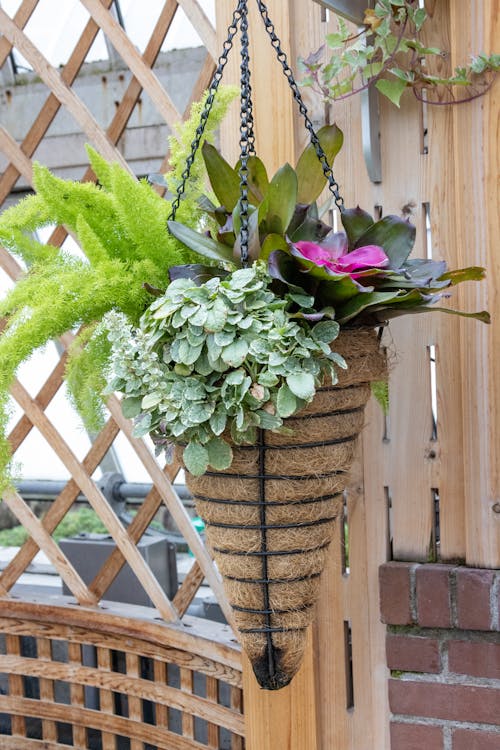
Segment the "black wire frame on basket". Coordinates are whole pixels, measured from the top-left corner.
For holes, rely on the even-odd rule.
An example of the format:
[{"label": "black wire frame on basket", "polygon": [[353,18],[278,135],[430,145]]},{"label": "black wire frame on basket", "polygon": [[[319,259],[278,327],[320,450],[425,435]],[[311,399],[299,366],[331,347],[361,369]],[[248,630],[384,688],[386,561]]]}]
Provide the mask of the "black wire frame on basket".
[{"label": "black wire frame on basket", "polygon": [[[241,265],[245,267],[249,265],[248,160],[255,152],[255,140],[249,50],[248,0],[239,0],[233,14],[221,55],[203,107],[200,120],[172,207],[169,221],[174,220],[188,181],[227,61],[239,28],[241,32],[241,51],[240,146],[240,196],[239,205],[241,224],[239,239]],[[266,500],[266,479],[288,480],[287,476],[268,475],[266,471],[266,451],[273,446],[266,446],[265,430],[259,429],[257,442],[259,467],[255,478],[259,480],[259,500],[252,504],[259,507],[260,550],[254,554],[262,560],[261,578],[239,579],[224,576],[231,580],[254,582],[262,586],[262,609],[252,609],[234,606],[233,609],[263,616],[264,624],[260,627],[239,629],[241,633],[259,633],[265,636],[266,647],[262,662],[253,668],[261,686],[268,689],[278,689],[287,685],[293,675],[286,675],[280,670],[273,642],[273,634],[306,628],[272,627],[272,615],[278,612],[271,607],[269,586],[278,583],[301,581],[321,574],[291,579],[279,580],[269,576],[268,561],[275,553],[268,545],[268,530],[278,528],[268,524],[267,508],[277,504]],[[344,205],[340,190],[302,98],[300,91],[264,2],[256,0],[260,16],[298,107],[337,207],[342,212]],[[335,499],[339,493],[312,499],[305,502],[322,502],[327,498]],[[333,521],[336,517],[332,516],[312,522],[308,525],[322,524]],[[239,501],[228,498],[225,502],[235,504]],[[355,440],[353,436],[334,443]],[[232,524],[231,528],[249,528]],[[295,480],[309,477],[288,477]],[[294,525],[284,525],[279,528],[290,528]],[[208,497],[199,498],[208,501],[213,499]],[[322,545],[316,549],[322,549],[329,545]],[[292,555],[300,552],[292,550]]]}]

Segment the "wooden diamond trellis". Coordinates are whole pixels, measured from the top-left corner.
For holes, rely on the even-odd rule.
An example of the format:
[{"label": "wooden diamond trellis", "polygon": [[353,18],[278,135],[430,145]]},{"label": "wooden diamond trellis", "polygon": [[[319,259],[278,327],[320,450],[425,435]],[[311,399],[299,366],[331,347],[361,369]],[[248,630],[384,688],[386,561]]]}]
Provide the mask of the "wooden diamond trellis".
[{"label": "wooden diamond trellis", "polygon": [[[11,393],[25,414],[13,429],[9,438],[14,452],[34,427],[38,429],[73,476],[42,521],[38,520],[20,496],[12,491],[5,494],[4,500],[31,535],[0,577],[0,592],[6,596],[39,549],[43,550],[80,604],[97,605],[127,560],[163,619],[174,623],[183,616],[202,582],[206,578],[225,614],[229,615],[219,578],[209,555],[171,484],[179,467],[171,465],[165,472],[152,456],[146,445],[132,436],[130,426],[121,413],[119,402],[113,397],[108,403],[111,419],[93,444],[84,460],[80,462],[47,417],[45,410],[61,386],[65,359],[65,353],[34,400],[17,380]],[[0,203],[6,198],[21,175],[29,184],[32,178],[31,158],[61,106],[65,107],[79,124],[88,139],[108,158],[128,167],[116,145],[122,135],[143,90],[147,92],[158,111],[171,129],[182,117],[152,69],[179,6],[195,25],[209,53],[192,90],[186,115],[192,101],[197,100],[209,83],[215,67],[214,60],[216,46],[215,31],[196,0],[167,0],[164,4],[143,54],[139,53],[110,11],[113,0],[80,0],[91,16],[61,73],[51,66],[23,31],[39,2],[24,0],[12,20],[0,7],[0,65],[4,64],[13,47],[21,52],[50,90],[49,96],[36,116],[28,133],[20,145],[0,125],[0,148],[11,162],[0,179]],[[111,445],[120,429],[124,433],[154,482],[154,486],[129,527],[126,530],[90,477]],[[101,27],[133,75],[109,126],[104,131],[71,87]],[[80,492],[84,493],[116,542],[116,549],[90,585],[84,584],[77,572],[52,539],[51,534],[70,508]],[[137,550],[136,545],[162,503],[166,505],[195,556],[192,568],[171,603]],[[2,248],[0,252],[0,265],[13,281],[23,272],[16,261]],[[61,246],[67,235],[65,227],[56,227],[50,238],[49,243]],[[74,337],[68,332],[60,342],[66,348]],[[91,170],[87,169],[81,180],[94,179]],[[166,170],[168,158],[167,153],[160,168]]]}]

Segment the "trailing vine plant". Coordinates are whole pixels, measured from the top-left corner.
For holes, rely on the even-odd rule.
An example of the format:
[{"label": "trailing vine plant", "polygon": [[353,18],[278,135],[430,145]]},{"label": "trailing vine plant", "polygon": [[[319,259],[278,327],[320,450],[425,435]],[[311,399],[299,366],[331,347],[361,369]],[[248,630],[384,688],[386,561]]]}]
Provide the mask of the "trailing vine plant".
[{"label": "trailing vine plant", "polygon": [[326,36],[326,44],[306,58],[300,58],[299,64],[305,75],[300,84],[314,90],[327,102],[343,100],[373,85],[398,108],[402,94],[409,88],[419,100],[431,104],[445,104],[466,102],[484,94],[491,86],[500,67],[500,54],[479,54],[471,58],[470,64],[457,67],[450,76],[435,74],[436,62],[448,57],[448,53],[439,48],[426,46],[421,39],[421,31],[430,18],[416,0],[377,0],[374,7],[365,11],[363,28],[356,33],[339,17],[337,31]]}]

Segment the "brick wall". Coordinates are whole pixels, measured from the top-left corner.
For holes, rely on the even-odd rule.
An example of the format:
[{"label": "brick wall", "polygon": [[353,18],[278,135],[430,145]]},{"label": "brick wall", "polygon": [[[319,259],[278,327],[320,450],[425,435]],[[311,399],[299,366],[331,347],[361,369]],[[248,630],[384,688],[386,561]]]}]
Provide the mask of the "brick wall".
[{"label": "brick wall", "polygon": [[391,750],[500,750],[500,640],[499,636],[500,572],[437,564],[420,564],[389,562],[380,568],[380,597],[382,621],[388,625],[386,648],[388,668],[392,671],[389,683],[389,701],[391,712]]}]

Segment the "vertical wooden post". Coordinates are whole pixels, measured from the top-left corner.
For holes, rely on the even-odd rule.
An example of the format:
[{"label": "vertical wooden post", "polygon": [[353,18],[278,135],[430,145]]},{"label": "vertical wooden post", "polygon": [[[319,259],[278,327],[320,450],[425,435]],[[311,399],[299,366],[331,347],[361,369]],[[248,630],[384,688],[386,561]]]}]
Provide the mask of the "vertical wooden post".
[{"label": "vertical wooden post", "polygon": [[[500,91],[497,81],[487,95],[469,103],[454,108],[454,152],[451,156],[455,166],[457,247],[460,265],[479,265],[487,267],[488,280],[479,285],[469,284],[462,292],[463,307],[470,309],[489,308],[493,321],[490,327],[475,325],[473,331],[465,320],[461,327],[461,365],[464,432],[466,560],[468,564],[493,568],[500,566],[500,514],[494,511],[500,501],[500,368],[498,358],[500,347],[500,303],[498,292],[500,281],[500,258],[497,247],[500,228],[498,209],[498,166],[500,155],[497,130],[499,113]],[[473,53],[495,51],[500,31],[500,20],[496,1],[490,0],[480,3],[470,0],[465,8],[450,4],[453,65],[462,64]]]},{"label": "vertical wooden post", "polygon": [[[248,660],[244,659],[243,679],[247,750],[317,750],[316,724],[316,695],[312,637],[310,637],[303,664],[299,673],[288,687],[274,693],[259,689]],[[260,17],[255,3],[250,3],[250,47],[256,140],[257,152],[271,173],[286,162],[295,165],[299,141],[303,139],[297,128],[296,108],[292,94]],[[308,29],[311,13],[319,19],[319,7],[306,8],[301,0],[291,0],[285,3],[280,0],[267,0],[270,17],[289,57],[291,67],[295,68],[296,56],[295,29]],[[239,155],[239,106],[236,102],[221,128],[221,141],[226,158],[235,163]],[[218,39],[220,48],[236,4],[235,0],[218,0],[216,5]],[[239,42],[232,51],[224,81],[239,84]]]}]

